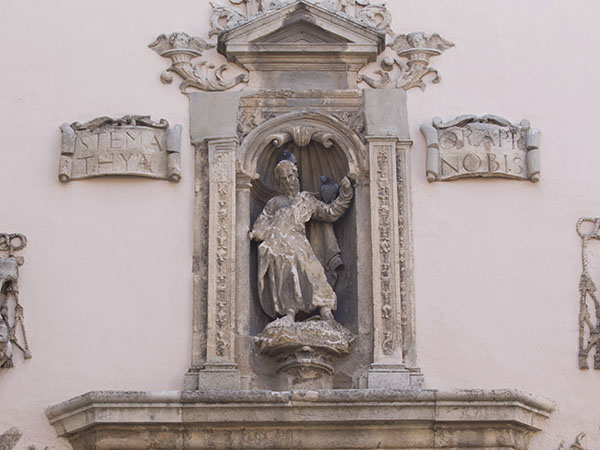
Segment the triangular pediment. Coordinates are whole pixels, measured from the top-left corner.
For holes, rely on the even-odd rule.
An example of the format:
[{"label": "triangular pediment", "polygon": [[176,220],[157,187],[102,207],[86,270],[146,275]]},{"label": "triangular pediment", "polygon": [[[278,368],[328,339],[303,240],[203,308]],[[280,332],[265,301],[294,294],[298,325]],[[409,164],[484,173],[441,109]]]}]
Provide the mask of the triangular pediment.
[{"label": "triangular pediment", "polygon": [[308,46],[297,50],[310,51],[310,46],[316,44],[325,45],[321,49],[326,50],[328,45],[332,50],[334,46],[344,45],[349,52],[356,51],[380,53],[385,47],[385,33],[354,18],[312,3],[307,0],[299,0],[275,10],[265,13],[224,31],[219,35],[218,44],[219,51],[231,59],[231,55],[237,55],[241,52],[250,51],[249,45],[265,45],[264,51],[276,51],[276,45],[288,46],[286,51],[290,51],[289,44],[296,44]]},{"label": "triangular pediment", "polygon": [[289,25],[263,37],[255,39],[252,43],[261,44],[274,44],[278,43],[285,44],[329,44],[350,43],[348,39],[325,30],[309,22],[304,21],[300,21],[296,23]]}]

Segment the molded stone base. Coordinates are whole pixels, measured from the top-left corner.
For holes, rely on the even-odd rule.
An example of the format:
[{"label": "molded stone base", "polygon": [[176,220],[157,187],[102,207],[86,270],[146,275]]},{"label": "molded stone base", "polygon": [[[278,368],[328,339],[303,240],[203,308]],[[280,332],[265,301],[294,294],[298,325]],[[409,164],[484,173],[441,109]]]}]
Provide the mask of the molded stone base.
[{"label": "molded stone base", "polygon": [[549,402],[513,390],[473,391],[328,390],[324,391],[291,391],[286,392],[252,391],[116,392],[92,392],[47,409],[47,415],[60,437],[67,437],[75,450],[198,449],[414,449],[511,449],[526,450],[532,433],[538,431],[554,409]]},{"label": "molded stone base", "polygon": [[414,389],[419,390],[423,389],[424,381],[424,377],[420,369],[415,368],[408,369],[404,366],[396,365],[372,364],[368,374],[367,382],[369,389]]},{"label": "molded stone base", "polygon": [[284,390],[315,389],[320,390],[333,388],[333,379],[334,369],[332,363],[339,356],[347,354],[355,339],[352,333],[334,320],[326,321],[311,319],[301,322],[288,322],[284,319],[279,319],[268,324],[262,333],[254,338],[255,343],[259,348],[260,353],[275,358],[279,364],[276,370],[277,374],[277,389]]}]

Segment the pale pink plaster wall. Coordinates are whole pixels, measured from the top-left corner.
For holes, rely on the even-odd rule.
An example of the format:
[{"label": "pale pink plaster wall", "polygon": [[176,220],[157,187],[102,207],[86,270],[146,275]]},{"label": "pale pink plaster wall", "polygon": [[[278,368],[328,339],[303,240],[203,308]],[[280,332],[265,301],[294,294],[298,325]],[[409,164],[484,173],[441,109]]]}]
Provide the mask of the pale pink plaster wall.
[{"label": "pale pink plaster wall", "polygon": [[[26,433],[20,444],[64,448],[44,416],[44,408],[92,389],[180,390],[190,354],[193,155],[189,142],[187,100],[175,86],[163,86],[158,76],[169,64],[146,47],[160,33],[180,30],[203,36],[208,31],[208,1],[155,1],[3,0],[0,6],[0,41],[3,45],[0,79],[0,191],[2,195],[0,231],[23,232],[30,239],[21,273],[21,290],[33,359],[0,374],[0,432],[15,425]],[[563,438],[570,443],[581,430],[587,432],[590,450],[600,442],[600,373],[577,369],[577,327],[580,242],[573,228],[578,216],[600,214],[598,170],[600,154],[595,148],[599,96],[597,50],[600,39],[600,5],[588,0],[428,0],[388,0],[396,32],[437,32],[457,45],[433,61],[444,77],[441,84],[409,92],[410,131],[414,140],[412,174],[419,359],[429,388],[517,388],[555,401],[558,406],[544,433],[533,438],[532,450],[555,449]],[[128,114],[148,114],[184,125],[182,160],[183,178],[179,184],[141,179],[98,179],[59,184],[57,174],[61,123]],[[437,114],[447,120],[464,113],[497,114],[516,122],[527,117],[542,133],[542,179],[539,183],[487,180],[427,184],[424,174],[424,141],[417,128]]]}]

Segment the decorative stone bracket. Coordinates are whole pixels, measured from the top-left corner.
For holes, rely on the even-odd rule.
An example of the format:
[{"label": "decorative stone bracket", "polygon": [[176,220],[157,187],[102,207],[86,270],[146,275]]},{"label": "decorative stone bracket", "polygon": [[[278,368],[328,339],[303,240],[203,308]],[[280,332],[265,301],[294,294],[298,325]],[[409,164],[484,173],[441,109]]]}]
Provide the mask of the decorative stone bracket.
[{"label": "decorative stone bracket", "polygon": [[[27,360],[32,357],[29,347],[24,322],[24,310],[19,301],[18,276],[18,267],[24,263],[24,258],[16,254],[24,249],[27,243],[26,237],[21,234],[13,234],[1,233],[0,238],[0,369],[14,368],[13,353],[14,349],[19,349]],[[17,337],[19,327],[22,335],[22,343]]]}]

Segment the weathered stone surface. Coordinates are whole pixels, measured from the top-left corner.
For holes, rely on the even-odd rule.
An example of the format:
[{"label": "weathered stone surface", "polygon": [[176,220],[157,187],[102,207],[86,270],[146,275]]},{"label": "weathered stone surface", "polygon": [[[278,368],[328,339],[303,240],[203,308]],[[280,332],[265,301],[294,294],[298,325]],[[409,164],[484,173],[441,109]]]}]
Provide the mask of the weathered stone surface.
[{"label": "weathered stone surface", "polygon": [[362,22],[304,0],[300,0],[251,19],[219,34],[218,50],[231,60],[250,71],[250,87],[303,89],[310,88],[356,88],[358,71],[367,64],[376,60],[377,56],[385,47],[385,33]]},{"label": "weathered stone surface", "polygon": [[[435,84],[441,80],[437,70],[429,66],[430,57],[439,55],[453,44],[437,34],[418,32],[397,35],[391,28],[392,16],[383,3],[373,3],[369,0],[229,0],[229,4],[221,4],[211,0],[213,10],[209,38],[218,35],[218,50],[239,69],[243,66],[250,74],[239,73],[227,80],[223,74],[231,65],[223,64],[217,68],[208,65],[206,59],[192,60],[201,57],[204,51],[213,51],[214,45],[200,38],[179,32],[161,35],[149,46],[160,55],[171,59],[173,65],[161,74],[161,82],[171,84],[174,72],[182,78],[180,89],[184,92],[191,88],[207,91],[223,91],[247,82],[251,88],[328,89],[357,88],[360,81],[375,89],[386,88],[409,89],[415,87],[425,88],[424,78],[431,74]],[[381,70],[366,66],[377,59]],[[393,50],[385,51],[388,35]],[[396,58],[406,58],[403,64]],[[380,79],[372,78],[375,72]]]},{"label": "weathered stone surface", "polygon": [[12,450],[16,445],[22,436],[22,432],[17,428],[13,427],[1,435],[0,436],[0,450]]},{"label": "weathered stone surface", "polygon": [[[300,192],[300,183],[296,156],[286,149],[280,155],[274,170],[274,179],[283,192],[269,200],[254,224],[249,236],[260,243],[258,250],[258,296],[264,312],[277,321],[268,325],[255,341],[260,346],[262,354],[277,357],[279,365],[275,371],[284,375],[287,382],[280,383],[280,388],[290,387],[320,389],[333,387],[331,377],[333,369],[329,362],[334,357],[348,352],[352,334],[334,322],[332,312],[337,309],[337,296],[326,275],[324,265],[333,258],[340,258],[340,250],[332,228],[325,234],[332,222],[337,221],[346,211],[351,203],[353,192],[349,179],[344,177],[338,189],[337,184],[330,203],[326,203],[307,191]],[[309,128],[295,127],[288,133],[299,147],[306,147],[318,132]],[[303,324],[295,323],[297,313],[314,314],[319,311],[319,321],[308,321]],[[313,221],[312,243],[307,236],[307,228],[309,221]],[[283,143],[288,135],[275,135],[274,139]],[[318,258],[316,251],[325,249],[325,258]]]},{"label": "weathered stone surface", "polygon": [[108,117],[100,117],[84,124],[77,123],[61,125],[62,138],[59,180],[63,182],[93,177],[117,175],[137,176],[162,179],[177,182],[181,179],[180,155],[181,125],[176,125],[170,129],[168,122],[164,119],[157,123],[152,121],[149,116],[126,116],[120,119],[112,119]]},{"label": "weathered stone surface", "polygon": [[[184,386],[197,390],[200,375],[203,389],[225,387],[217,374],[224,366],[239,368],[240,387],[252,389],[285,389],[275,376],[279,362],[256,351],[253,338],[262,332],[269,319],[260,306],[257,283],[258,249],[248,238],[248,231],[268,201],[279,194],[273,171],[282,149],[290,147],[297,153],[302,190],[317,193],[322,174],[336,181],[347,175],[354,180],[355,199],[344,217],[334,225],[345,268],[334,290],[343,304],[335,313],[336,320],[358,337],[351,353],[331,363],[335,371],[332,385],[337,388],[422,387],[422,374],[417,368],[415,339],[408,159],[409,142],[404,91],[391,89],[386,91],[313,90],[305,91],[276,90],[272,91],[190,94],[192,141],[196,147],[196,232],[194,258],[194,312],[192,363]],[[234,223],[236,232],[223,239],[218,230]],[[214,160],[216,154],[226,154],[227,176],[222,176],[225,159]],[[236,268],[219,275],[218,268],[229,266],[233,260]],[[397,103],[387,115],[388,98],[393,98]],[[216,286],[227,286],[227,302]],[[368,166],[379,167],[380,159],[385,171],[369,171]],[[218,361],[217,349],[226,355],[225,360]],[[388,213],[380,215],[379,203]],[[314,387],[330,387],[328,383]]]},{"label": "weathered stone surface", "polygon": [[375,137],[383,137],[390,136],[400,140],[406,140],[410,139],[408,123],[407,100],[407,95],[404,90],[396,89],[384,89],[380,90],[364,90],[364,103],[366,122],[366,134]]},{"label": "weathered stone surface", "polygon": [[[230,6],[223,5],[211,0],[213,11],[211,19],[212,28],[209,32],[209,36],[218,35],[223,31],[237,26],[255,17],[283,7],[293,3],[298,0],[229,0]],[[310,0],[310,3],[337,12],[342,12],[348,17],[356,18],[356,22],[376,28],[393,36],[390,26],[392,19],[391,13],[387,9],[384,4],[378,3],[372,4],[370,0]],[[238,8],[242,3],[246,3],[246,8]]]},{"label": "weathered stone surface", "polygon": [[[260,91],[253,93],[247,93],[241,97],[239,104],[238,123],[238,135],[241,142],[254,129],[271,119],[293,112],[306,111],[318,111],[327,116],[342,123],[363,139],[365,129],[363,105],[363,91],[353,90],[322,90],[310,89],[308,90],[294,90]],[[303,123],[294,123],[290,129]],[[277,134],[285,131],[275,130]]]},{"label": "weathered stone surface", "polygon": [[18,255],[25,247],[27,243],[26,237],[21,234],[0,233],[0,369],[6,369],[14,367],[13,353],[17,349],[23,353],[25,360],[32,357],[29,347],[24,322],[24,310],[19,300],[19,293],[18,280],[19,276],[18,267],[24,263],[24,258]]},{"label": "weathered stone surface", "polygon": [[192,143],[196,145],[208,139],[229,138],[237,136],[237,117],[240,100],[243,94],[242,92],[206,93],[193,92],[189,94],[190,108],[190,134]]},{"label": "weathered stone surface", "polygon": [[427,181],[444,181],[475,177],[498,177],[538,182],[540,176],[539,131],[531,128],[529,121],[524,120],[517,126],[498,116],[488,115],[481,117],[465,115],[445,123],[438,117],[433,119],[433,126],[423,123],[421,130],[427,140]]},{"label": "weathered stone surface", "polygon": [[[333,222],[339,219],[349,207],[353,194],[351,184],[347,177],[343,179],[340,188],[340,195],[329,205],[317,199],[309,192],[300,192],[300,183],[294,156],[294,162],[287,160],[279,162],[275,168],[275,179],[282,189],[282,194],[270,199],[256,221],[250,234],[250,238],[259,242],[258,293],[263,310],[273,319],[284,316],[293,323],[298,312],[310,314],[318,310],[322,320],[330,320],[337,305],[337,297],[327,279],[323,265],[317,257],[306,235],[306,223],[312,219],[319,221]],[[310,141],[312,133],[307,135],[306,147]]]},{"label": "weathered stone surface", "polygon": [[517,391],[447,391],[349,390],[281,392],[261,391],[209,391],[148,393],[144,392],[92,392],[47,409],[47,415],[59,435],[68,438],[75,450],[93,448],[97,450],[161,449],[295,449],[432,449],[436,448],[505,450],[510,449],[526,450],[532,434],[541,430],[543,423],[554,409],[551,403]]},{"label": "weathered stone surface", "polygon": [[333,389],[333,380],[332,376],[334,372],[332,362],[339,357],[348,354],[355,338],[351,332],[333,320],[326,321],[313,319],[302,322],[291,322],[284,318],[269,323],[263,332],[254,338],[261,354],[271,356],[277,360],[278,388],[282,390],[303,389]]}]

